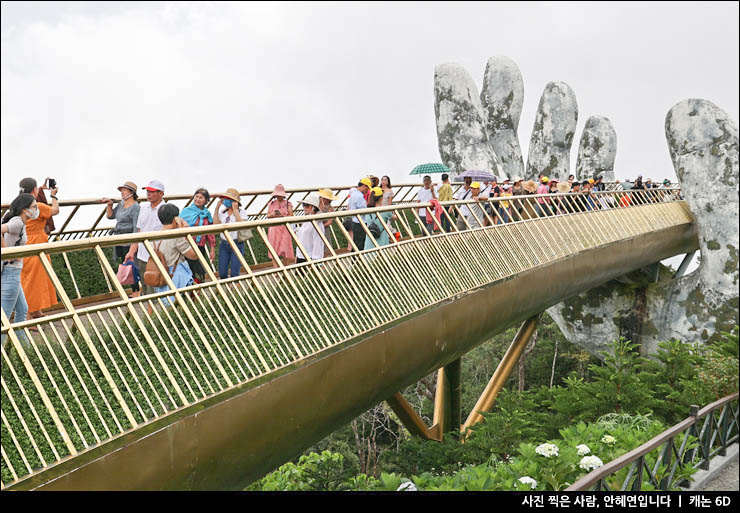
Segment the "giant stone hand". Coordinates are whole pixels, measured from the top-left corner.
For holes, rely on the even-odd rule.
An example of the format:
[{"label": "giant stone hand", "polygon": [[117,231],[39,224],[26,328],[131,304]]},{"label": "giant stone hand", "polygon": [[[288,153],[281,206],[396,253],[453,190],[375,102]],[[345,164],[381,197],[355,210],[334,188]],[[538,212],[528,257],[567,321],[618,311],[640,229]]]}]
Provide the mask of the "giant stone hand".
[{"label": "giant stone hand", "polygon": [[[705,100],[690,99],[677,103],[666,116],[665,129],[671,157],[687,203],[696,219],[700,242],[701,264],[693,274],[675,279],[663,269],[658,283],[647,283],[639,271],[624,280],[614,280],[551,307],[548,311],[568,339],[594,354],[607,349],[611,341],[621,336],[637,342],[645,354],[656,351],[658,341],[676,338],[686,341],[705,342],[716,337],[717,331],[729,331],[738,321],[738,126],[717,106]],[[454,64],[439,65],[434,75],[439,149],[443,162],[455,172],[480,168],[507,176],[518,175],[534,179],[539,172],[563,179],[569,174],[569,153],[577,118],[577,105],[572,90],[564,83],[549,83],[541,97],[530,144],[526,173],[516,133],[522,108],[523,90],[521,75],[515,63],[506,57],[492,57],[488,62],[479,103],[474,84],[465,70]],[[616,134],[609,120],[601,116],[592,116],[587,121],[581,137],[575,175],[581,178],[603,174],[606,181],[613,181],[616,149]],[[465,104],[455,102],[465,97]]]},{"label": "giant stone hand", "polygon": [[[486,170],[502,176],[513,177],[536,178],[539,173],[565,180],[570,172],[570,152],[578,117],[577,101],[572,90],[565,82],[551,82],[547,84],[540,100],[531,137],[526,172],[517,133],[522,110],[524,90],[522,77],[517,64],[507,57],[497,56],[489,59],[486,67],[481,95],[465,69],[454,63],[440,64],[435,71],[435,107],[439,148],[443,163],[456,173],[471,169]],[[609,120],[601,115],[588,119],[582,134],[577,169],[578,175],[589,177],[596,173],[604,174],[606,180],[613,176],[614,157],[616,152],[616,134]]]}]

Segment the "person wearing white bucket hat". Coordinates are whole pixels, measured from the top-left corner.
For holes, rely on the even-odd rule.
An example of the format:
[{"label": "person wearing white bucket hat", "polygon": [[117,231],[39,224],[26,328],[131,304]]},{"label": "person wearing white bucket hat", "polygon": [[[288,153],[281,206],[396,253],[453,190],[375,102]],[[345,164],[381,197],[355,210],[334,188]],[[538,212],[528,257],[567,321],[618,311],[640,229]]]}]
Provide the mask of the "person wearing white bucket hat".
[{"label": "person wearing white bucket hat", "polygon": [[[306,251],[307,257],[314,261],[324,257],[325,245],[320,235],[325,233],[324,222],[303,222],[297,232],[297,237],[303,247]],[[299,202],[304,205],[304,211],[306,215],[312,215],[320,213],[320,198],[318,193],[312,192],[305,198]],[[300,245],[296,249],[296,263],[302,263],[308,260],[302,251]]]}]

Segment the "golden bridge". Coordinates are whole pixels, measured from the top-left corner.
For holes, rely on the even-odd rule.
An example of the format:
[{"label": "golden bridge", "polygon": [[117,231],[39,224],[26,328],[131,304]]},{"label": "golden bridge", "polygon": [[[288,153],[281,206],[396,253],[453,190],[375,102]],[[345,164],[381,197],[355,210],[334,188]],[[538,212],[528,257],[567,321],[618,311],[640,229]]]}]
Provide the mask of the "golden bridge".
[{"label": "golden bridge", "polygon": [[[573,295],[669,257],[698,250],[697,227],[678,189],[593,192],[597,210],[580,194],[547,195],[558,207],[552,216],[541,216],[534,206],[540,195],[510,196],[512,222],[496,225],[484,209],[469,209],[476,222],[459,232],[447,210],[458,216],[471,201],[442,202],[452,231],[429,233],[417,210],[424,208],[430,216],[430,203],[411,203],[419,184],[397,185],[394,205],[356,211],[360,214],[394,212],[395,229],[377,215],[380,228],[390,234],[390,244],[361,251],[342,225],[344,200],[334,213],[266,219],[264,213],[271,191],[243,192],[251,219],[234,224],[109,236],[110,227],[99,227],[103,214],[90,226],[72,229],[72,220],[101,207],[99,200],[61,202],[68,215],[49,243],[2,249],[2,260],[39,256],[61,302],[43,317],[16,323],[2,313],[2,489],[238,489],[282,464],[377,403],[387,400],[411,434],[439,440],[445,431],[470,428],[491,405],[521,353],[543,310]],[[170,291],[135,297],[117,281],[110,248],[140,241],[151,252],[156,241],[184,236],[208,273],[207,281],[177,290],[164,269]],[[473,411],[463,423],[460,408],[460,359],[471,349],[517,322],[523,325]],[[271,226],[326,222],[333,221],[326,233],[317,230],[327,248],[324,258],[290,266],[275,258],[265,231]],[[225,233],[225,228],[254,230],[245,258],[231,241],[245,271],[239,276],[220,280],[194,243],[197,235]],[[427,427],[398,391],[437,370],[438,381],[433,424]],[[288,189],[291,198],[303,198],[314,189]],[[165,201],[183,202],[191,196],[166,196]],[[372,242],[376,240],[361,216],[361,225]],[[302,247],[293,230],[289,230],[297,247]],[[488,200],[495,209],[502,198]]]}]

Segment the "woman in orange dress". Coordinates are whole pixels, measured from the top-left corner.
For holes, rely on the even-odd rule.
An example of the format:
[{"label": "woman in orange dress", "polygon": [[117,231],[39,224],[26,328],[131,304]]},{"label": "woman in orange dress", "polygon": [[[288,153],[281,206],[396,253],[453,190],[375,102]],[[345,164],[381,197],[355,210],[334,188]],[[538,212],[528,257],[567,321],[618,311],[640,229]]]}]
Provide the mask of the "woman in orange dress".
[{"label": "woman in orange dress", "polygon": [[[21,283],[28,303],[29,318],[42,317],[40,310],[50,307],[58,303],[56,292],[52,282],[42,264],[39,256],[23,258],[23,270],[21,274]],[[38,217],[34,219],[29,219],[26,224],[27,244],[36,244],[48,242],[48,236],[44,228],[51,217],[59,213],[59,204],[56,195],[59,188],[50,189],[52,202],[51,206],[38,202]],[[33,179],[27,178],[20,182],[22,190],[30,189],[29,191],[34,197],[38,196],[39,189]],[[47,257],[51,263],[50,256]]]}]

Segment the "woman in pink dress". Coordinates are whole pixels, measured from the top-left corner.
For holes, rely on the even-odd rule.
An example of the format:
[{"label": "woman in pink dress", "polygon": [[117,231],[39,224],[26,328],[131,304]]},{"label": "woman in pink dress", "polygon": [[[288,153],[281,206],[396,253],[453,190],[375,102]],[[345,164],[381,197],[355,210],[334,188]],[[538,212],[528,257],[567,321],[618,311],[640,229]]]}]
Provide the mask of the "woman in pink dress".
[{"label": "woman in pink dress", "polygon": [[[268,241],[278,255],[282,259],[284,263],[292,264],[295,257],[294,252],[291,235],[289,234],[288,229],[284,224],[279,226],[273,226],[268,229]],[[271,219],[279,217],[288,217],[293,216],[293,208],[291,203],[286,200],[286,195],[285,190],[282,184],[277,184],[272,194],[273,200],[268,204],[267,211],[267,217]],[[270,257],[275,267],[279,267],[277,263],[274,259],[271,252]]]}]

